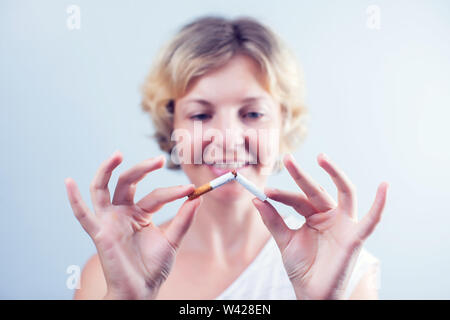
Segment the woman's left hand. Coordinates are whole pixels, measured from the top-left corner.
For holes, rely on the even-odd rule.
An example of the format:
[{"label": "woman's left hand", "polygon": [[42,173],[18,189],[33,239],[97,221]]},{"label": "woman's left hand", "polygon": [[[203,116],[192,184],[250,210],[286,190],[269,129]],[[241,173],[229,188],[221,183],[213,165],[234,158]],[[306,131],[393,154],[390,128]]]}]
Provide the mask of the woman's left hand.
[{"label": "woman's left hand", "polygon": [[274,207],[267,201],[262,202],[256,198],[252,201],[259,211],[265,224],[272,234],[281,252],[285,268],[294,288],[298,299],[338,299],[343,298],[343,294],[354,265],[365,240],[373,231],[380,219],[385,203],[388,183],[384,182],[379,185],[374,203],[367,214],[358,223],[356,210],[357,206],[355,188],[343,172],[322,153],[318,158],[318,163],[331,177],[338,189],[338,205],[334,200],[323,188],[312,180],[296,163],[291,155],[287,155],[284,159],[284,164],[292,177],[303,192],[292,192],[275,189],[266,189],[265,193],[270,198],[293,207],[297,212],[304,216],[306,220],[302,227],[296,230],[289,229]]}]

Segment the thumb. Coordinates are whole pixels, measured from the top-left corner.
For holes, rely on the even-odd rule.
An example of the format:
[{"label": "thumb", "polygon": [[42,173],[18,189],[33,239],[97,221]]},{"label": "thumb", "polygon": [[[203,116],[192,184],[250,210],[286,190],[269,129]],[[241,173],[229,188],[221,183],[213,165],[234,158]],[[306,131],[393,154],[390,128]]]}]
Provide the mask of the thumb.
[{"label": "thumb", "polygon": [[193,200],[186,200],[183,204],[179,210],[177,214],[170,224],[166,230],[165,234],[169,242],[177,249],[180,245],[182,240],[193,221],[196,212],[201,203],[201,198],[197,198]]},{"label": "thumb", "polygon": [[274,238],[280,250],[282,250],[286,247],[290,240],[292,236],[292,230],[287,226],[282,218],[274,207],[267,201],[262,201],[257,198],[253,198],[253,203],[259,212],[264,223]]}]

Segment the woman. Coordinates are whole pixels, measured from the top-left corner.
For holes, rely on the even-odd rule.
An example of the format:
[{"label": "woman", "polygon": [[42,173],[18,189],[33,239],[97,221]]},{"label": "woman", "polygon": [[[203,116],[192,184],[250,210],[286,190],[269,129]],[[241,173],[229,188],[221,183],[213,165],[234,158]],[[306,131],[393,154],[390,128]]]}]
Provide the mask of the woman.
[{"label": "woman", "polygon": [[[147,174],[164,166],[165,156],[148,159],[121,174],[111,201],[108,186],[111,173],[122,162],[122,155],[117,151],[99,167],[90,188],[95,215],[81,199],[76,183],[68,177],[65,182],[68,195],[74,214],[95,243],[98,253],[89,260],[82,273],[81,288],[74,294],[77,299],[366,299],[377,298],[377,289],[374,284],[377,273],[377,260],[362,248],[363,242],[372,232],[380,219],[386,199],[387,183],[380,184],[372,207],[361,221],[357,221],[356,199],[353,185],[342,171],[322,153],[318,158],[318,164],[328,173],[338,189],[338,202],[301,169],[290,154],[283,156],[283,163],[299,188],[293,191],[266,188],[265,193],[270,199],[292,207],[306,219],[301,228],[290,228],[269,201],[260,201],[234,181],[193,200],[186,200],[172,220],[159,226],[152,224],[152,215],[166,203],[188,196],[198,186],[234,169],[262,188],[266,183],[269,171],[280,169],[279,156],[293,150],[302,139],[305,129],[304,89],[300,71],[293,56],[277,36],[265,26],[250,18],[231,20],[218,17],[203,17],[187,25],[163,48],[148,77],[144,87],[143,109],[149,112],[154,122],[160,147],[171,154],[170,168],[181,167],[193,184],[156,189],[135,204],[134,197],[136,186]],[[180,131],[188,136],[177,144],[172,138]],[[200,150],[201,161],[195,158]],[[197,132],[200,123],[201,135]]]}]

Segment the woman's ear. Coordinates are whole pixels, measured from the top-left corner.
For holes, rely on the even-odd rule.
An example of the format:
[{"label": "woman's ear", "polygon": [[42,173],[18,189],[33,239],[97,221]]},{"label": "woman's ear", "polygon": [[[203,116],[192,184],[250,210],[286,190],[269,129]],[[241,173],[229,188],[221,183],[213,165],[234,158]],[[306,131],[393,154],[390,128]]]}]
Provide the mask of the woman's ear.
[{"label": "woman's ear", "polygon": [[170,99],[166,105],[166,109],[168,113],[173,115],[174,114],[175,102],[172,98],[171,101]]}]

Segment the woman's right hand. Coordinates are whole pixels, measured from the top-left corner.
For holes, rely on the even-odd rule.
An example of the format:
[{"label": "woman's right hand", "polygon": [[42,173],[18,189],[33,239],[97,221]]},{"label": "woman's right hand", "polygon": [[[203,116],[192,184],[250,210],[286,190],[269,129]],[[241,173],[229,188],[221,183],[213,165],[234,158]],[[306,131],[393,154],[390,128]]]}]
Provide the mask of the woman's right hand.
[{"label": "woman's right hand", "polygon": [[162,168],[166,159],[162,156],[146,160],[121,174],[111,203],[108,185],[112,172],[122,161],[122,156],[120,152],[115,152],[110,158],[101,164],[90,186],[90,192],[95,214],[91,212],[81,197],[80,193],[74,180],[70,178],[64,179],[68,196],[74,214],[84,229],[94,241],[107,283],[107,293],[105,298],[116,299],[153,299],[157,296],[160,286],[166,279],[171,269],[177,249],[181,241],[192,222],[196,211],[201,202],[200,198],[185,201],[174,218],[164,232],[151,222],[151,215],[158,210],[165,204],[188,195],[194,190],[194,185],[179,186],[156,189],[134,204],[134,196],[137,183],[141,180],[150,172]]}]

